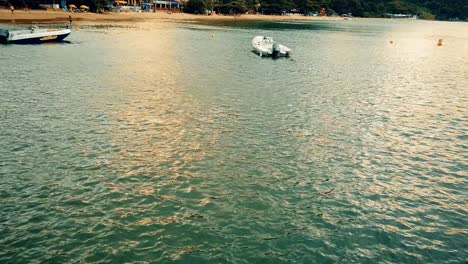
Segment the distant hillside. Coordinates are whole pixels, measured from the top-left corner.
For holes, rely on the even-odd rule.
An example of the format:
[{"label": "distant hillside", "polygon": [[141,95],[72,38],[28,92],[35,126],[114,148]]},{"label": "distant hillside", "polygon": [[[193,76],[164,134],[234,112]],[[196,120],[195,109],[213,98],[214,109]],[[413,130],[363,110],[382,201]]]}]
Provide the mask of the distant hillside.
[{"label": "distant hillside", "polygon": [[291,7],[298,8],[302,13],[316,12],[323,7],[328,14],[338,14],[338,15],[350,13],[354,16],[363,17],[384,17],[390,14],[410,14],[417,15],[421,18],[426,19],[434,19],[447,20],[451,19],[468,20],[468,0],[260,0],[260,10],[269,13],[278,13],[278,9]]},{"label": "distant hillside", "polygon": [[355,16],[370,17],[383,17],[387,14],[413,14],[426,19],[430,19],[434,18],[443,20],[454,19],[458,18],[458,19],[463,20],[468,18],[468,0],[325,0],[318,2],[329,3],[328,7],[339,14],[347,13],[351,13]]},{"label": "distant hillside", "polygon": [[322,9],[322,14],[331,15],[339,15],[351,13],[351,15],[359,17],[387,17],[391,14],[407,14],[418,15],[419,18],[426,19],[455,20],[468,20],[468,0],[213,0],[190,0],[188,1],[204,2],[204,6],[208,9],[212,8],[220,13],[242,13],[246,11],[262,12],[265,14],[280,14],[292,11],[309,15],[318,14]]}]

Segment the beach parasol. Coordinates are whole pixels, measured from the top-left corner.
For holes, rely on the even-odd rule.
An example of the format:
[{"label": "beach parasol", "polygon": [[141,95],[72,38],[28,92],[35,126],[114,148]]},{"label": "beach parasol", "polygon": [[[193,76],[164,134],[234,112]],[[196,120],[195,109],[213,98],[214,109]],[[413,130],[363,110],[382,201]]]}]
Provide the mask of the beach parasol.
[{"label": "beach parasol", "polygon": [[120,4],[127,4],[127,2],[125,1],[120,0],[116,0],[115,3]]},{"label": "beach parasol", "polygon": [[71,4],[70,3],[69,8],[75,8],[77,7],[73,4]]},{"label": "beach parasol", "polygon": [[89,9],[89,7],[85,5],[81,5],[80,8],[81,9]]}]

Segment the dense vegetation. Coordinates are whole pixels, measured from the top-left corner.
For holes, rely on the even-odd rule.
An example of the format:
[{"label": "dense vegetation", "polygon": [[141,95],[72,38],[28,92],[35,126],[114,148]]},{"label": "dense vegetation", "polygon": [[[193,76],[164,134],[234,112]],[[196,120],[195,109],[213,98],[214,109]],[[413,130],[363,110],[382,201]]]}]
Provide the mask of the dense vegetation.
[{"label": "dense vegetation", "polygon": [[[468,0],[189,0],[189,3],[194,1],[207,7],[212,6],[218,13],[235,14],[243,13],[247,11],[256,12],[261,12],[265,14],[282,14],[288,12],[293,11],[309,15],[313,13],[317,13],[323,8],[327,15],[338,15],[350,13],[354,16],[363,17],[385,17],[389,14],[412,14],[424,19],[437,19],[446,20],[451,19],[468,20]],[[192,10],[186,9],[187,13]]]},{"label": "dense vegetation", "polygon": [[[389,14],[412,14],[424,19],[434,19],[447,20],[451,19],[468,20],[468,0],[190,0],[186,3],[184,11],[191,13],[206,13],[207,10],[214,10],[219,13],[228,14],[241,14],[248,11],[253,12],[260,12],[266,14],[281,14],[293,11],[308,15],[316,13],[323,9],[327,15],[338,15],[350,13],[354,16],[363,17],[385,17]],[[0,5],[12,5],[18,8],[26,6],[33,8],[38,8],[40,4],[45,4],[60,3],[60,0],[0,0]],[[92,12],[102,8],[112,2],[112,0],[67,0],[67,4],[86,5],[90,7]]]}]

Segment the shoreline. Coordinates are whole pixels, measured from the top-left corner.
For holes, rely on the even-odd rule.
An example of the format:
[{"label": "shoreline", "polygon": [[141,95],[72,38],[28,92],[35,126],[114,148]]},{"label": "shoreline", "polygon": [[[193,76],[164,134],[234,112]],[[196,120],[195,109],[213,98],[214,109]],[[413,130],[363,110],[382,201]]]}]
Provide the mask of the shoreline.
[{"label": "shoreline", "polygon": [[191,21],[282,21],[299,20],[308,21],[329,21],[344,20],[340,17],[319,17],[297,16],[253,15],[230,16],[228,15],[215,15],[211,16],[205,15],[198,15],[183,13],[174,13],[170,14],[166,12],[160,11],[156,13],[139,13],[135,12],[115,13],[110,12],[102,14],[92,13],[74,13],[58,11],[32,10],[28,12],[21,10],[15,10],[13,15],[10,10],[0,10],[0,23],[5,24],[30,24],[34,23],[49,24],[56,24],[69,23],[69,17],[71,14],[74,23],[80,24],[80,22],[140,22],[148,20]]}]

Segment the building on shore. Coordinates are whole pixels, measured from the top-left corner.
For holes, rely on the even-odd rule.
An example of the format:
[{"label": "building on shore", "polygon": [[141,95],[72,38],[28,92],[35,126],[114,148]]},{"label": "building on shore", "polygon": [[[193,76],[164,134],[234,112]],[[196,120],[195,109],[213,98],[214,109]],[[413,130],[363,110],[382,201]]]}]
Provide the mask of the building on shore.
[{"label": "building on shore", "polygon": [[162,0],[153,0],[155,1],[152,1],[154,5],[155,4],[156,9],[166,9],[170,10],[176,8],[176,9],[180,9],[182,5],[182,3],[174,0],[166,0],[168,1]]},{"label": "building on shore", "polygon": [[117,6],[122,6],[126,5],[136,7],[140,7],[142,11],[143,10],[145,11],[154,10],[177,10],[181,9],[185,1],[181,0],[178,1],[174,0],[115,0],[114,3]]}]

